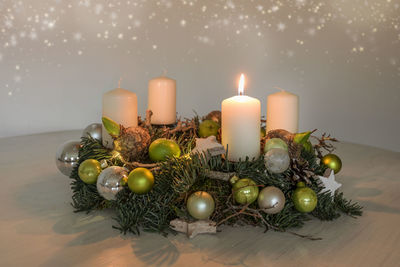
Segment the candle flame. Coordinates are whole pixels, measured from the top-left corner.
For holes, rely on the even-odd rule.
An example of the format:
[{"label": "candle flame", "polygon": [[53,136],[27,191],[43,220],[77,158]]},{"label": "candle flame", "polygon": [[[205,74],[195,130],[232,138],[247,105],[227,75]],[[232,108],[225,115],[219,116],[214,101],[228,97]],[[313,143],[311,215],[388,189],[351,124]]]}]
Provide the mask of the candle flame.
[{"label": "candle flame", "polygon": [[243,72],[240,77],[238,90],[238,94],[240,95],[244,95],[244,88],[245,78]]}]

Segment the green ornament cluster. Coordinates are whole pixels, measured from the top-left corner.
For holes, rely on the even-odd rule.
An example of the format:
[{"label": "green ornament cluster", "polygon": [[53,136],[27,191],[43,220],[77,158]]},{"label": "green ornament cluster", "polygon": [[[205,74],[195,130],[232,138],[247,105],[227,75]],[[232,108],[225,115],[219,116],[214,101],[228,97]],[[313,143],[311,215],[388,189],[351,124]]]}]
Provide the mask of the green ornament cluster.
[{"label": "green ornament cluster", "polygon": [[[148,168],[139,167],[132,170],[129,174],[127,181],[123,180],[122,183],[127,185],[131,191],[137,194],[146,194],[154,187],[154,175]],[[182,154],[179,145],[173,140],[161,138],[152,142],[149,148],[149,156],[152,161],[157,162],[162,162],[167,160],[172,157],[178,157]],[[100,162],[94,159],[87,159],[79,165],[78,175],[82,181],[87,184],[96,184],[98,178],[102,171],[102,168]],[[109,119],[103,119],[103,123],[111,123]],[[113,126],[113,131],[116,131],[117,127]],[[112,126],[108,126],[109,129]]]},{"label": "green ornament cluster", "polygon": [[[284,231],[291,227],[301,226],[308,216],[313,216],[323,220],[337,219],[339,211],[354,216],[361,215],[361,207],[345,199],[340,192],[325,192],[318,179],[328,167],[336,174],[342,169],[342,162],[337,155],[330,153],[322,156],[318,146],[312,144],[310,140],[311,132],[297,133],[280,132],[266,133],[265,128],[261,127],[260,138],[263,154],[260,158],[253,161],[228,162],[222,154],[208,157],[191,153],[197,138],[216,137],[212,140],[220,141],[221,116],[219,111],[213,111],[202,119],[194,117],[184,128],[194,127],[188,133],[178,129],[171,129],[171,134],[165,134],[168,129],[155,127],[148,129],[142,121],[137,129],[125,128],[108,118],[103,117],[103,126],[114,139],[114,149],[109,149],[102,146],[101,142],[85,135],[81,143],[76,167],[70,173],[74,208],[79,211],[88,211],[110,207],[117,210],[117,228],[124,232],[139,233],[139,230],[165,232],[172,220],[179,218],[189,223],[198,220],[212,220],[216,225],[242,223],[264,226],[275,230]],[[313,177],[306,177],[310,172]]]}]

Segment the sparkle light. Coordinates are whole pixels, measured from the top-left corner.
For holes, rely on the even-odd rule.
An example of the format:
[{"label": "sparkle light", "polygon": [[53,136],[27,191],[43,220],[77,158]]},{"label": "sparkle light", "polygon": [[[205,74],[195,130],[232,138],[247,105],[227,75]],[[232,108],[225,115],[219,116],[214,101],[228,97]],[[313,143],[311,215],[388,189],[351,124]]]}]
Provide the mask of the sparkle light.
[{"label": "sparkle light", "polygon": [[[342,32],[347,34],[349,41],[345,50],[350,56],[349,62],[354,62],[354,58],[366,54],[373,55],[373,58],[383,50],[378,47],[381,41],[380,34],[385,33],[387,45],[393,47],[400,44],[400,18],[398,17],[399,3],[393,0],[351,1],[334,0],[330,1],[326,0],[315,1],[303,0],[288,1],[274,0],[268,2],[226,0],[204,3],[193,0],[172,1],[168,0],[158,0],[153,7],[147,0],[107,1],[80,0],[74,1],[54,0],[56,1],[35,1],[27,3],[17,1],[3,10],[0,26],[0,50],[0,62],[5,62],[4,55],[11,61],[21,53],[33,55],[31,60],[45,62],[49,59],[45,56],[39,60],[34,54],[38,46],[47,49],[59,46],[67,54],[74,56],[86,54],[86,44],[94,40],[98,42],[99,48],[120,49],[131,44],[136,46],[144,44],[154,50],[159,49],[159,40],[155,39],[154,25],[159,25],[163,31],[172,31],[191,26],[189,31],[182,32],[201,46],[222,45],[234,48],[249,48],[260,40],[268,40],[268,37],[285,40],[288,46],[280,48],[283,56],[282,63],[287,58],[310,51],[311,44],[322,40],[323,33],[334,26],[337,30],[342,25]],[[397,69],[399,65],[396,55],[385,54],[385,64]],[[202,50],[190,48],[192,58],[201,58],[197,52]],[[269,44],[259,42],[263,49],[268,50]],[[139,50],[131,49],[132,53],[141,54]],[[272,54],[271,50],[262,54]],[[13,68],[16,64],[11,64],[9,68]],[[71,39],[77,43],[67,42]],[[331,62],[331,58],[327,58],[327,62]],[[177,13],[182,17],[176,18]]]},{"label": "sparkle light", "polygon": [[286,29],[286,25],[283,23],[281,22],[277,24],[277,30],[281,32],[282,32]]}]

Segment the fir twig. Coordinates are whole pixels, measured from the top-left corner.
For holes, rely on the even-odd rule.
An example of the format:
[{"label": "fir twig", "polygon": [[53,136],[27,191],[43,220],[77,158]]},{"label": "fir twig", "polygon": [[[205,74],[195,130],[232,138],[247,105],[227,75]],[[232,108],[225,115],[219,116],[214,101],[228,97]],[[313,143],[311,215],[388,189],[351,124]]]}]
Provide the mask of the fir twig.
[{"label": "fir twig", "polygon": [[[83,182],[79,177],[78,173],[78,169],[80,164],[87,159],[106,160],[112,160],[112,156],[109,150],[103,147],[101,143],[97,140],[89,136],[87,137],[82,137],[81,146],[79,153],[79,158],[78,165],[74,169],[71,174],[71,188],[73,192],[71,205],[75,208],[75,212],[84,211],[89,212],[96,209],[100,209],[106,207],[108,204],[106,200],[98,194],[97,190],[96,185],[90,185]],[[112,164],[118,164],[115,160]]]}]

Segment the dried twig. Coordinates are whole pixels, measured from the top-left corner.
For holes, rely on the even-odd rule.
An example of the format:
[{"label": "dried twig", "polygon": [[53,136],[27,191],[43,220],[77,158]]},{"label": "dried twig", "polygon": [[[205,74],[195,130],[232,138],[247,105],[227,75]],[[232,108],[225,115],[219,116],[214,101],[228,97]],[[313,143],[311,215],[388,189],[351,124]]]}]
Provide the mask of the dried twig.
[{"label": "dried twig", "polygon": [[[304,235],[300,234],[290,231],[284,231],[273,225],[268,222],[261,213],[262,209],[257,209],[249,208],[250,203],[243,206],[236,206],[231,204],[231,200],[232,194],[228,197],[227,201],[228,209],[222,212],[233,211],[233,213],[216,224],[218,226],[222,224],[232,218],[241,215],[246,215],[261,220],[262,222],[265,226],[266,227],[265,232],[271,229],[276,231],[285,232],[292,234],[299,237],[311,240],[320,240],[323,238],[318,238],[307,235]],[[251,222],[247,221],[244,222],[247,224],[251,224]]]},{"label": "dried twig", "polygon": [[252,203],[249,203],[247,204],[242,207],[241,208],[239,212],[236,212],[225,218],[219,222],[217,223],[217,227],[218,226],[230,219],[241,214],[244,214],[252,216],[253,215],[245,213],[246,208]]},{"label": "dried twig", "polygon": [[132,162],[128,162],[123,159],[121,159],[121,160],[127,168],[131,170],[139,167],[148,168],[151,170],[155,170],[159,168],[161,164],[159,163],[150,163]]},{"label": "dried twig", "polygon": [[229,173],[221,172],[217,171],[205,170],[205,174],[208,178],[213,179],[221,180],[226,181],[228,181],[237,173],[233,172],[227,172]]},{"label": "dried twig", "polygon": [[162,130],[163,130],[162,137],[166,138],[170,138],[179,132],[187,136],[194,135],[196,136],[197,127],[195,122],[194,119],[188,120],[190,119],[185,119],[185,121],[178,120],[178,121],[175,127],[173,128],[164,127]]},{"label": "dried twig", "polygon": [[322,149],[324,149],[330,153],[334,151],[335,150],[335,146],[334,148],[333,144],[327,142],[338,142],[338,140],[325,133],[323,133],[321,137],[322,138],[315,137],[317,136],[311,136],[314,138],[317,140],[318,140],[318,144],[314,145],[314,147],[316,150],[319,158],[321,158],[323,157],[322,153]]},{"label": "dried twig", "polygon": [[146,127],[149,129],[151,129],[152,128],[151,123],[151,117],[153,114],[154,113],[150,110],[146,110],[146,113],[145,126]]}]

